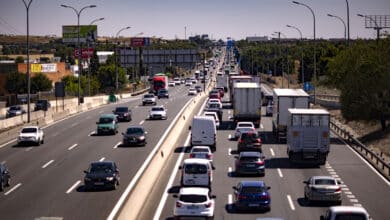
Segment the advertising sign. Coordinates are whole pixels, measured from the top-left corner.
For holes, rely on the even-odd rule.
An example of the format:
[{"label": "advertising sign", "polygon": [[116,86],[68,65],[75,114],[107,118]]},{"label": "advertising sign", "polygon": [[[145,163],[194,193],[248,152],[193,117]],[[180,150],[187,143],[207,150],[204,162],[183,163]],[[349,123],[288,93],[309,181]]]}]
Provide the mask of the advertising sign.
[{"label": "advertising sign", "polygon": [[31,64],[31,72],[36,73],[42,73],[57,72],[57,64],[53,63],[50,63],[46,64]]},{"label": "advertising sign", "polygon": [[[93,56],[94,49],[92,48],[82,48],[81,52],[82,51],[81,57],[82,55],[82,59],[86,59]],[[74,51],[74,54],[75,58],[78,58],[78,51],[77,47]]]},{"label": "advertising sign", "polygon": [[[87,41],[91,42],[95,42],[97,38],[97,25],[80,25],[80,43],[86,43]],[[66,26],[62,26],[62,34],[63,42],[66,43],[77,43],[78,37],[78,26],[76,25],[64,25]]]},{"label": "advertising sign", "polygon": [[131,47],[140,47],[149,46],[150,44],[150,38],[131,38]]}]

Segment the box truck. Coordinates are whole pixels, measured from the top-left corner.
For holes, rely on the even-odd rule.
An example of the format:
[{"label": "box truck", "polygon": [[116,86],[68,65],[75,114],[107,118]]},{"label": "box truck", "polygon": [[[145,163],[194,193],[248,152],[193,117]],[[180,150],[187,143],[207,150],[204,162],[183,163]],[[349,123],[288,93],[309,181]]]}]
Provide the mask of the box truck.
[{"label": "box truck", "polygon": [[233,92],[234,92],[232,105],[233,107],[233,119],[236,124],[239,121],[252,121],[256,127],[260,127],[261,115],[261,91],[259,83],[251,82],[239,82],[234,84],[233,88],[234,86]]}]

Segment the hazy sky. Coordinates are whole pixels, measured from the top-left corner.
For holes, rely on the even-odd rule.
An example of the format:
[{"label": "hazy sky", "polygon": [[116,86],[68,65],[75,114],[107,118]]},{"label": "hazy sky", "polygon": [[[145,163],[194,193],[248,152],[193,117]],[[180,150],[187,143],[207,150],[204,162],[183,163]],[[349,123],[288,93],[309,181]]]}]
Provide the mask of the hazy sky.
[{"label": "hazy sky", "polygon": [[[97,22],[99,36],[114,36],[122,27],[131,26],[131,29],[124,31],[119,35],[129,37],[144,31],[144,36],[156,36],[168,39],[179,38],[184,38],[186,26],[187,36],[198,34],[207,34],[214,39],[225,39],[229,37],[238,40],[250,36],[270,36],[274,31],[279,31],[289,38],[298,38],[299,34],[296,30],[286,27],[287,23],[297,27],[302,31],[304,38],[313,38],[313,18],[310,10],[303,6],[294,4],[289,0],[141,0],[33,0],[30,9],[30,35],[62,35],[62,25],[72,25],[77,24],[77,17],[75,12],[68,8],[59,7],[63,4],[72,6],[78,10],[87,5],[96,4],[97,8],[88,8],[81,13],[80,24],[87,25],[96,18],[104,17],[105,20]],[[347,23],[346,0],[297,0],[313,8],[316,18],[316,38],[342,38],[344,34],[344,27],[341,21],[327,16],[328,12],[340,17]],[[349,0],[350,16],[350,38],[376,38],[376,32],[372,29],[365,29],[364,18],[356,16],[357,13],[368,15],[390,15],[390,0]],[[11,34],[22,35],[26,34],[26,9],[22,0],[0,0],[0,34]],[[382,31],[390,31],[390,29],[383,29]]]}]

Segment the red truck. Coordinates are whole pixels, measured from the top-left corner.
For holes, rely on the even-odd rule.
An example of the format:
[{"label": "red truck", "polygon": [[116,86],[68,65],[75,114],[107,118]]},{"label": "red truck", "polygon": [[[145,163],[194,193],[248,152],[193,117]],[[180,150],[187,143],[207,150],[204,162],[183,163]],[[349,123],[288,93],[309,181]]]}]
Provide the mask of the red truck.
[{"label": "red truck", "polygon": [[153,90],[156,95],[160,89],[164,89],[168,90],[168,77],[164,74],[157,74],[155,75],[154,75],[152,80]]}]

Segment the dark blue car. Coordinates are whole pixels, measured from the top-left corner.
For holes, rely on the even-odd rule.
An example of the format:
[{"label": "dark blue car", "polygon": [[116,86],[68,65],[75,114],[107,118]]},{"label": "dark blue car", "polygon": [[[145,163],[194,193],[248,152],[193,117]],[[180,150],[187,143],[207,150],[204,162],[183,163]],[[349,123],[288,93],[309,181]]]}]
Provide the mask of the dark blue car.
[{"label": "dark blue car", "polygon": [[238,185],[233,187],[234,191],[234,204],[235,208],[239,211],[243,210],[266,211],[270,211],[271,207],[271,199],[270,195],[268,191],[271,188],[262,181],[242,181],[237,184]]}]

